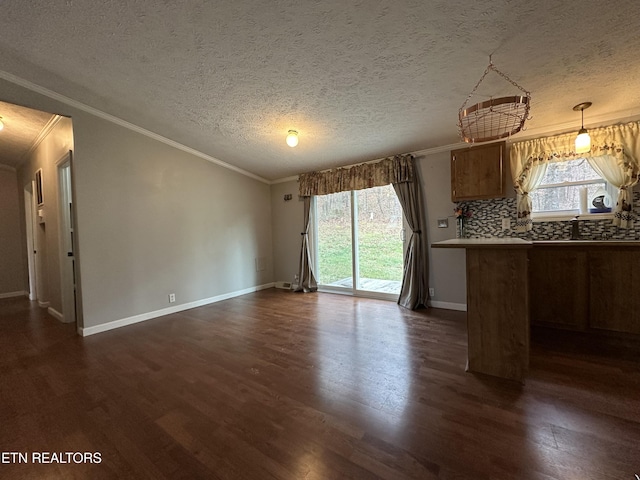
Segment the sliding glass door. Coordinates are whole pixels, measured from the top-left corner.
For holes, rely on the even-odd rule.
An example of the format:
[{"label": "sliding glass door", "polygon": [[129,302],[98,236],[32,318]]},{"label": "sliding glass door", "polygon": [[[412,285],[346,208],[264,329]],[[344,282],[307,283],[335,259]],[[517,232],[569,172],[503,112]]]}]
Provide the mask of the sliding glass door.
[{"label": "sliding glass door", "polygon": [[353,264],[352,239],[351,204],[351,192],[342,192],[333,194],[316,197],[317,243],[317,269],[318,283],[322,285],[331,285],[337,287],[353,288],[353,276],[352,272]]},{"label": "sliding glass door", "polygon": [[377,296],[397,298],[401,286],[403,263],[403,219],[402,210],[392,185],[370,189],[319,196],[315,197],[316,254],[316,270],[320,287],[325,290],[359,293],[373,293]]}]

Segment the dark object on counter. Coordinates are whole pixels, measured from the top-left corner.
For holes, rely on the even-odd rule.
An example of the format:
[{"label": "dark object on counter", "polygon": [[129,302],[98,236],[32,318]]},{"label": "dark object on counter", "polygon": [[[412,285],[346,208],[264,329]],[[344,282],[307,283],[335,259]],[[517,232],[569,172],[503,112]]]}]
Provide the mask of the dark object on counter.
[{"label": "dark object on counter", "polygon": [[581,239],[580,226],[579,221],[577,216],[571,220],[572,231],[571,234],[571,240],[577,240]]},{"label": "dark object on counter", "polygon": [[610,199],[606,192],[601,188],[596,192],[596,196],[592,200],[593,208],[589,208],[589,213],[606,213],[611,212]]}]

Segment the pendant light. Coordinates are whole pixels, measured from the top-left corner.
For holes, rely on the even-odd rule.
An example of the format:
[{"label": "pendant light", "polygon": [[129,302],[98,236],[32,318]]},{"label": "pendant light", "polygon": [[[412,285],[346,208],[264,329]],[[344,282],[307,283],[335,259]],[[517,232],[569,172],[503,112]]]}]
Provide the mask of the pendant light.
[{"label": "pendant light", "polygon": [[289,130],[286,139],[286,144],[293,148],[298,145],[298,132],[295,130]]},{"label": "pendant light", "polygon": [[573,107],[573,111],[581,111],[582,118],[581,127],[575,140],[575,153],[586,153],[590,151],[591,147],[591,142],[590,137],[587,131],[584,127],[584,109],[588,108],[593,104],[590,102],[583,102]]}]

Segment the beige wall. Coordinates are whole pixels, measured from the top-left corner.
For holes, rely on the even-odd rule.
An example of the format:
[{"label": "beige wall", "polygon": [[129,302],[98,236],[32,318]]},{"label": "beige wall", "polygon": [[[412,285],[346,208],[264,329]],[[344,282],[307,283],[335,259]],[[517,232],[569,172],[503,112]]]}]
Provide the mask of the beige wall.
[{"label": "beige wall", "polygon": [[28,292],[24,285],[24,278],[23,250],[26,250],[26,241],[23,249],[21,233],[21,223],[24,223],[24,217],[20,213],[20,198],[18,190],[17,173],[13,170],[8,170],[0,166],[0,296],[8,294],[15,294],[19,292]]},{"label": "beige wall", "polygon": [[[294,277],[298,272],[301,244],[301,234],[303,227],[303,202],[298,199],[298,182],[294,180],[275,184],[271,186],[273,242],[274,270],[274,277],[276,281],[294,282]],[[284,201],[284,194],[292,194],[292,200]]]},{"label": "beige wall", "polygon": [[[87,327],[168,307],[168,293],[176,293],[177,304],[196,301],[273,282],[270,187],[265,184],[116,125],[83,113],[73,116],[76,143],[75,176],[85,323]],[[262,259],[264,270],[256,272],[256,258]]]},{"label": "beige wall", "polygon": [[[451,201],[450,174],[450,153],[446,151],[417,158],[417,165],[420,170],[426,209],[430,267],[430,288],[434,289],[433,305],[442,307],[459,308],[466,304],[466,282],[465,251],[461,249],[432,249],[430,246],[432,242],[455,238],[456,234],[455,223],[453,216],[454,205]],[[448,228],[438,228],[438,218],[448,218]]]},{"label": "beige wall", "polygon": [[[253,288],[273,282],[273,275],[270,186],[158,141],[6,81],[0,80],[0,100],[73,117],[74,151],[73,178],[76,211],[77,253],[82,288],[83,318],[81,326],[86,328],[153,312],[169,307],[168,293],[176,293],[176,306]],[[260,260],[261,270],[256,269],[256,258]]]}]

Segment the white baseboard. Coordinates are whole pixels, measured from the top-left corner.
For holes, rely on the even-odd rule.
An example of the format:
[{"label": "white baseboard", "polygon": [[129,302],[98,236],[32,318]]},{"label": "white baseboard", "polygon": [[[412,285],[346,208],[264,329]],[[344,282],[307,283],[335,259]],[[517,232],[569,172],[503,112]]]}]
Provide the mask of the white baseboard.
[{"label": "white baseboard", "polygon": [[461,311],[467,311],[467,305],[465,304],[447,302],[435,301],[430,301],[431,308],[436,308],[452,310]]},{"label": "white baseboard", "polygon": [[0,293],[0,299],[17,297],[22,296],[28,296],[28,292],[24,291],[16,291],[14,292]]},{"label": "white baseboard", "polygon": [[59,312],[52,307],[48,307],[47,310],[49,314],[61,322],[64,322],[64,318],[63,314]]},{"label": "white baseboard", "polygon": [[37,301],[38,305],[42,308],[48,308],[50,304],[51,303],[47,301],[45,302],[38,300]]},{"label": "white baseboard", "polygon": [[78,332],[82,337],[101,333],[110,330],[141,322],[186,310],[214,303],[239,296],[274,287],[276,283],[271,283],[257,286],[208,298],[174,306],[109,322],[86,328],[79,327]]}]

